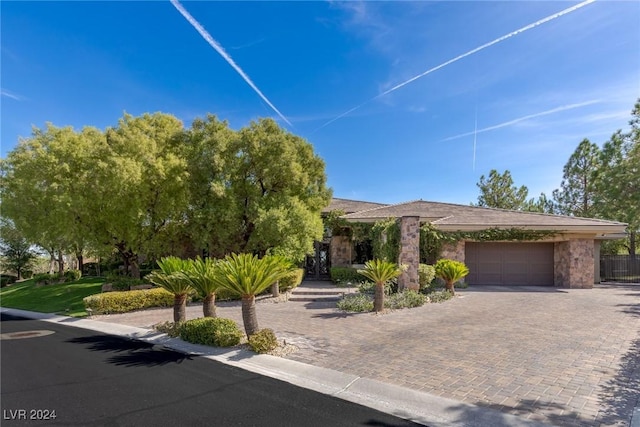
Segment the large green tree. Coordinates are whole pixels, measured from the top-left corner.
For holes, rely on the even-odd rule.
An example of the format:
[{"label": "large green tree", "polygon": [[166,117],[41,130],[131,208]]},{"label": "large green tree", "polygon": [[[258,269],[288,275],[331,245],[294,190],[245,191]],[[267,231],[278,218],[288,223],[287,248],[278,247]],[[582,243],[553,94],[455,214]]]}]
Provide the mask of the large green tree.
[{"label": "large green tree", "polygon": [[11,222],[4,220],[0,224],[0,255],[2,255],[2,266],[4,270],[15,272],[18,280],[22,279],[23,272],[31,266],[36,256],[36,254],[31,243],[25,237]]},{"label": "large green tree", "polygon": [[331,193],[326,184],[325,166],[323,160],[314,153],[312,145],[303,139],[284,130],[272,119],[262,119],[234,132],[228,130],[225,122],[220,122],[212,115],[203,120],[196,121],[188,134],[190,182],[190,202],[189,225],[192,235],[196,234],[206,243],[211,254],[219,256],[233,252],[245,252],[263,255],[269,253],[283,255],[294,261],[302,260],[305,254],[313,252],[313,241],[322,239],[323,229],[320,212],[330,201]]},{"label": "large green tree", "polygon": [[171,251],[166,245],[183,221],[187,203],[186,185],[188,174],[185,160],[179,148],[183,131],[182,123],[172,115],[155,113],[135,117],[125,114],[116,127],[107,128],[100,140],[96,142],[92,156],[92,167],[88,172],[88,179],[94,184],[90,200],[87,205],[91,220],[91,232],[101,244],[115,248],[121,257],[127,270],[135,277],[139,277],[139,253],[153,257]]},{"label": "large green tree", "polygon": [[629,238],[627,247],[630,254],[635,255],[637,250],[637,236],[640,231],[640,98],[635,104],[630,122],[631,129],[627,133],[619,130],[603,145],[600,155],[600,168],[597,173],[595,179],[599,197],[596,201],[596,208],[603,217],[628,223]]},{"label": "large green tree", "polygon": [[563,168],[563,178],[561,182],[561,188],[553,191],[554,200],[559,213],[573,216],[589,218],[598,216],[596,207],[594,205],[597,198],[599,197],[595,177],[600,165],[600,150],[597,145],[591,142],[587,139],[583,139],[580,143]]},{"label": "large green tree", "polygon": [[82,268],[83,253],[91,239],[88,227],[88,216],[85,204],[87,192],[91,190],[93,183],[87,181],[87,171],[90,167],[88,160],[93,141],[93,136],[100,133],[96,129],[86,128],[79,132],[74,131],[71,127],[59,128],[48,123],[44,129],[34,128],[31,138],[21,139],[18,145],[3,162],[2,186],[3,212],[27,238],[45,249],[53,256],[57,254],[59,262],[59,270],[63,270],[62,253],[67,252],[74,253],[78,259],[80,268]]},{"label": "large green tree", "polygon": [[513,210],[522,210],[526,205],[528,193],[528,188],[525,186],[515,187],[510,171],[506,170],[502,175],[496,169],[490,171],[488,179],[483,174],[480,178],[480,181],[476,184],[480,190],[480,194],[478,198],[477,206],[497,208]]}]

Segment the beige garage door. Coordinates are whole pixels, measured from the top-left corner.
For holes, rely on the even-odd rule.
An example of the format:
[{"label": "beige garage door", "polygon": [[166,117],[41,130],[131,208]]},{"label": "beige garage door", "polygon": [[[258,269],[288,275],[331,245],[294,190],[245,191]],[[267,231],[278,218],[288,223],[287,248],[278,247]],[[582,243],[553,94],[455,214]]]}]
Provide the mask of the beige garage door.
[{"label": "beige garage door", "polygon": [[468,284],[489,285],[526,285],[553,286],[554,278],[554,243],[480,243],[466,242],[465,247],[465,261],[470,271],[466,279]]}]

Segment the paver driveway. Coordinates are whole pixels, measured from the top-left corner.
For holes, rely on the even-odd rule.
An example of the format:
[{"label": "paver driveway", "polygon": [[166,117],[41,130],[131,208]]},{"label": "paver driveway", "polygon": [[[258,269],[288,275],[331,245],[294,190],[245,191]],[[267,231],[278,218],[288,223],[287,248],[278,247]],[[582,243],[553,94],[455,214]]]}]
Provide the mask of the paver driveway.
[{"label": "paver driveway", "polygon": [[[309,302],[260,303],[257,308],[260,326],[274,329],[277,335],[300,348],[288,358],[319,366],[379,380],[553,424],[571,426],[628,426],[634,407],[640,399],[640,285],[599,285],[590,290],[531,287],[474,287],[459,291],[459,297],[442,304],[431,304],[415,309],[395,311],[381,315],[341,313],[330,304]],[[100,320],[145,327],[172,318],[172,310],[162,309],[121,315],[97,316]],[[235,303],[221,303],[218,308],[218,316],[232,318],[241,324],[240,306]],[[201,317],[201,306],[190,306],[187,312],[187,318]]]}]

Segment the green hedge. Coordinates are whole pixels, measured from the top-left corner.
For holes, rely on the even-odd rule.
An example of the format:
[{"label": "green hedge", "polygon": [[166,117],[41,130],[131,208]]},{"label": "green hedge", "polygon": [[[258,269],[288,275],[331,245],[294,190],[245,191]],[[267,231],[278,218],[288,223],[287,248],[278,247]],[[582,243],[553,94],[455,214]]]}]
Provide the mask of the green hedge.
[{"label": "green hedge", "polygon": [[174,295],[164,289],[158,288],[146,290],[123,291],[103,293],[89,296],[83,299],[86,308],[92,310],[94,315],[95,314],[123,313],[153,307],[169,307],[173,306],[174,300]]},{"label": "green hedge", "polygon": [[330,267],[330,273],[331,279],[334,283],[339,284],[350,282],[355,284],[364,280],[366,280],[366,278],[358,273],[357,269],[349,267]]},{"label": "green hedge", "polygon": [[227,347],[239,344],[243,334],[240,330],[235,322],[231,319],[206,317],[186,321],[179,326],[179,334],[181,339],[188,342],[198,344],[221,347]]},{"label": "green hedge", "polygon": [[279,280],[279,287],[280,291],[284,291],[295,288],[295,287],[299,286],[303,279],[304,275],[304,269],[298,268],[288,275],[283,278]]}]

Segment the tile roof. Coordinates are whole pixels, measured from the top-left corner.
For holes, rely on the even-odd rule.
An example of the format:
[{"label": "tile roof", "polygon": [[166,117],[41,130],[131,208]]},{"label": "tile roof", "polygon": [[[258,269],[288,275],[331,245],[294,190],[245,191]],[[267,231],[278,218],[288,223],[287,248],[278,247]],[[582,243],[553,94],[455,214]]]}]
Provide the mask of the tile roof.
[{"label": "tile roof", "polygon": [[327,213],[334,210],[340,210],[348,214],[351,213],[370,209],[374,208],[387,206],[387,205],[379,203],[360,201],[338,198],[333,198],[330,203],[326,208],[322,210],[323,213]]},{"label": "tile roof", "polygon": [[392,205],[380,206],[345,215],[344,218],[354,222],[372,222],[391,217],[418,216],[422,222],[431,222],[439,228],[445,230],[475,230],[495,227],[504,228],[509,228],[513,227],[531,229],[565,230],[577,232],[581,231],[624,232],[627,225],[620,222],[538,213],[506,210],[419,200]]}]

